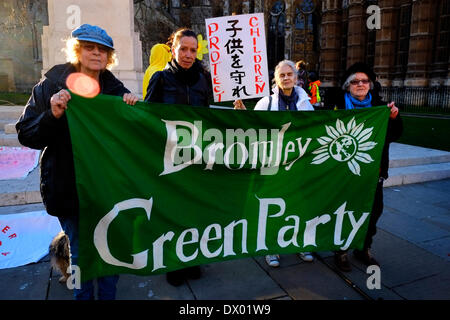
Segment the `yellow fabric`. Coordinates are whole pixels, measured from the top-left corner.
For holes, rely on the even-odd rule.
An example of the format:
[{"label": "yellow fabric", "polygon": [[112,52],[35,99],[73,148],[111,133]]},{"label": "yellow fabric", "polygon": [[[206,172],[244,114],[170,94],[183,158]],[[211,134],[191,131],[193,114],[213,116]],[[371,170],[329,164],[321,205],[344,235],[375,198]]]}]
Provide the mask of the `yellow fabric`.
[{"label": "yellow fabric", "polygon": [[198,44],[197,57],[198,60],[202,60],[203,59],[203,55],[208,53],[208,44],[207,40],[203,40],[203,38],[201,34],[198,34],[197,37]]},{"label": "yellow fabric", "polygon": [[145,99],[149,82],[152,76],[156,71],[160,71],[164,69],[166,65],[172,58],[170,47],[164,44],[157,44],[152,47],[150,56],[149,61],[149,66],[146,71],[144,75],[143,82],[143,99]]}]

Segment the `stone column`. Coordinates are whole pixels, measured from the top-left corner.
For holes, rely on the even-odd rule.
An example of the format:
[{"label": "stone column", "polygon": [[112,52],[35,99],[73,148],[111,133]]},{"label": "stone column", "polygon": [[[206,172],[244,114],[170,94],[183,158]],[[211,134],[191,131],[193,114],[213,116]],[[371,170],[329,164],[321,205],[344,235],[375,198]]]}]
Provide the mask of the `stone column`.
[{"label": "stone column", "polygon": [[381,10],[381,29],[377,31],[376,35],[375,56],[374,70],[379,77],[379,81],[382,86],[390,86],[392,82],[393,76],[392,71],[395,67],[395,54],[397,37],[398,13],[398,9],[396,6],[396,0],[379,0],[378,4]]},{"label": "stone column", "polygon": [[434,19],[433,0],[418,0],[413,2],[411,23],[410,44],[409,49],[408,68],[406,78],[404,82],[405,86],[421,87],[429,85],[429,73],[428,66],[430,66],[432,62],[433,52],[433,42],[434,26],[435,22]]},{"label": "stone column", "polygon": [[366,15],[364,9],[362,0],[349,0],[348,30],[347,55],[347,68],[353,64],[360,61],[365,61],[364,57],[365,55],[366,33]]},{"label": "stone column", "polygon": [[66,61],[65,55],[61,50],[64,46],[63,40],[70,37],[71,31],[80,25],[86,23],[98,26],[106,30],[113,39],[119,63],[112,71],[125,85],[132,92],[141,96],[142,92],[142,47],[139,38],[139,34],[134,31],[134,8],[132,0],[48,0],[48,5],[49,25],[44,27],[42,39],[43,53],[43,74],[56,64],[65,63]]},{"label": "stone column", "polygon": [[339,85],[339,75],[341,43],[342,23],[342,14],[340,8],[340,2],[336,1],[322,1],[322,8],[321,40],[320,68],[320,76],[323,87],[333,87]]}]

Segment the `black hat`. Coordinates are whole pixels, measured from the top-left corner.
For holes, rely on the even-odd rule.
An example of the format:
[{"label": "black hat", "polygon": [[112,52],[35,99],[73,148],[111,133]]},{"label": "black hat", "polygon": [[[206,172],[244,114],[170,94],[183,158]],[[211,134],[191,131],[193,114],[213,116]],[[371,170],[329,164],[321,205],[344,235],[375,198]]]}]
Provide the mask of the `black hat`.
[{"label": "black hat", "polygon": [[308,76],[309,80],[313,82],[319,80],[319,79],[318,75],[314,72],[312,72],[314,71],[310,72]]},{"label": "black hat", "polygon": [[366,74],[373,83],[375,83],[376,79],[376,75],[374,71],[366,64],[361,62],[357,62],[348,68],[344,74],[343,83],[347,80],[349,76],[358,72],[361,72]]}]

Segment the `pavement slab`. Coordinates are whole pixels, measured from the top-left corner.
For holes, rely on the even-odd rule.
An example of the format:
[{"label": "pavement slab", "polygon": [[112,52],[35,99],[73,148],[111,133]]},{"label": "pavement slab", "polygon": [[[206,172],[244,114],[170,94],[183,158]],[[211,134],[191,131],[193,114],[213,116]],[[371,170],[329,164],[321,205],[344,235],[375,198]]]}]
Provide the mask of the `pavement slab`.
[{"label": "pavement slab", "polygon": [[400,286],[395,288],[396,292],[407,299],[414,300],[450,300],[450,269],[449,269],[441,273],[415,281],[411,283]]},{"label": "pavement slab", "polygon": [[351,288],[331,270],[323,264],[319,262],[303,263],[270,271],[271,277],[277,281],[284,290],[295,300],[361,300],[364,298]]},{"label": "pavement slab", "polygon": [[1,269],[0,272],[0,300],[45,300],[46,296],[47,286],[50,274],[49,262],[39,262],[15,268]]},{"label": "pavement slab", "polygon": [[371,251],[381,265],[381,282],[387,287],[391,289],[399,286],[415,282],[421,279],[442,273],[446,270],[450,270],[450,262],[446,262],[443,258],[437,256],[421,248],[406,240],[400,238],[379,228],[376,236],[375,236]]},{"label": "pavement slab", "polygon": [[253,258],[247,258],[245,259],[233,260],[209,264],[202,266],[202,278],[195,280],[188,280],[196,299],[203,300],[263,300],[280,298],[286,296],[286,292],[270,277],[264,272]]}]

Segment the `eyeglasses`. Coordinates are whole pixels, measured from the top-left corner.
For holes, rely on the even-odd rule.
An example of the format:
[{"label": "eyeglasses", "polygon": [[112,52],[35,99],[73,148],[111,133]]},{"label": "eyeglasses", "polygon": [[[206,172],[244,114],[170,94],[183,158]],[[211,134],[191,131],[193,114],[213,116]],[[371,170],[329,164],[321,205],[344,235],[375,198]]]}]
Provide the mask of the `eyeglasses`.
[{"label": "eyeglasses", "polygon": [[366,85],[367,84],[371,81],[367,79],[363,79],[361,80],[354,80],[350,81],[350,84],[355,85],[357,85],[361,83]]},{"label": "eyeglasses", "polygon": [[85,49],[90,52],[94,50],[97,46],[99,52],[104,53],[108,52],[108,48],[105,46],[99,44],[89,43],[82,43],[81,46]]}]

